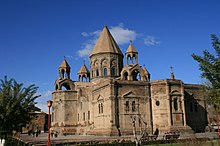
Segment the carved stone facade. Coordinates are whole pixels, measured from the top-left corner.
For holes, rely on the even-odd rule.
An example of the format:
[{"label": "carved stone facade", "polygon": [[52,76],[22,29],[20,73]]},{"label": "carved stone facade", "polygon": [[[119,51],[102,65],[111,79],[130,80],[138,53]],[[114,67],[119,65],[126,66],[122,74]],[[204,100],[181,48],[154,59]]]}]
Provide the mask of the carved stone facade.
[{"label": "carved stone facade", "polygon": [[[64,134],[82,134],[105,135],[126,135],[133,134],[133,127],[134,123],[137,131],[141,131],[145,130],[151,134],[157,127],[161,133],[166,132],[179,130],[181,132],[197,132],[204,131],[207,124],[207,117],[203,86],[194,84],[184,84],[183,81],[175,79],[173,71],[171,74],[171,79],[159,80],[150,81],[150,74],[145,67],[138,64],[138,52],[131,42],[126,52],[126,63],[123,67],[123,54],[106,26],[105,26],[90,56],[90,70],[84,64],[78,73],[78,81],[72,81],[70,78],[70,67],[65,58],[59,68],[59,77],[55,83],[55,90],[52,94],[53,101],[52,110],[52,129]],[[87,78],[84,82],[82,78]]]}]

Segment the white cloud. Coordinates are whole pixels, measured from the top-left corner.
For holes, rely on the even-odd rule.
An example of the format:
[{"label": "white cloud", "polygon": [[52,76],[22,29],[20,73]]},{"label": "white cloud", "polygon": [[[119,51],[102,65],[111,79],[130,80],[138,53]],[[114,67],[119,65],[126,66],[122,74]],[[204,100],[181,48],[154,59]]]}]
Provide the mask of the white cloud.
[{"label": "white cloud", "polygon": [[37,99],[36,100],[37,104],[35,105],[43,111],[46,112],[48,112],[47,102],[50,98],[50,101],[52,97],[51,93],[52,95],[52,91],[48,90],[43,93],[37,93],[37,95],[42,95]]},{"label": "white cloud", "polygon": [[142,39],[144,39],[144,44],[148,46],[152,46],[159,45],[161,42],[153,36],[146,36],[148,37]]},{"label": "white cloud", "polygon": [[46,100],[45,102],[38,102],[36,105],[37,107],[41,109],[41,111],[46,112],[44,113],[48,113],[48,108]]},{"label": "white cloud", "polygon": [[100,36],[101,32],[101,30],[97,30],[93,32],[88,33],[91,35],[89,36],[94,36],[95,38]]},{"label": "white cloud", "polygon": [[112,26],[110,29],[110,31],[115,40],[118,44],[118,45],[122,45],[127,44],[131,41],[130,40],[134,41],[136,39],[137,35],[137,34],[134,30],[130,30],[126,28],[125,29],[122,23],[117,26]]},{"label": "white cloud", "polygon": [[71,59],[75,58],[74,57],[70,55],[66,55],[65,57]]},{"label": "white cloud", "polygon": [[83,49],[78,51],[79,58],[80,57],[82,57],[89,56],[89,55],[91,52],[94,45],[95,44],[86,43],[88,44],[84,44],[84,48]]},{"label": "white cloud", "polygon": [[[109,30],[118,44],[118,45],[122,45],[127,44],[131,41],[129,40],[135,40],[137,36],[137,34],[134,30],[130,30],[124,27],[123,23],[118,24],[120,25],[115,26],[111,26],[111,28]],[[81,35],[85,37],[89,38],[86,42],[82,44],[82,49],[78,51],[78,56],[81,57],[85,57],[89,56],[99,36],[100,36],[101,30],[95,30],[95,31],[87,33],[88,32],[82,32]]]},{"label": "white cloud", "polygon": [[84,37],[88,37],[90,35],[88,33],[84,32],[83,32],[80,34]]},{"label": "white cloud", "polygon": [[86,42],[82,44],[82,49],[78,51],[78,56],[81,57],[85,57],[89,56],[99,36],[101,32],[101,30],[97,30],[89,33],[83,32],[82,35],[87,37],[91,37],[87,40],[86,41]]},{"label": "white cloud", "polygon": [[[123,23],[120,23],[116,26],[111,26],[109,30],[117,43],[120,45],[129,44],[130,40],[134,41],[137,38],[143,39],[144,41],[143,43],[148,46],[153,45],[159,45],[160,43],[160,41],[153,36],[149,36],[145,37],[145,36],[141,34],[136,32],[136,31],[131,29],[125,28]],[[101,30],[96,30],[92,32],[82,32],[81,34],[82,36],[87,38],[87,39],[82,45],[82,49],[77,52],[79,57],[88,57],[90,54],[101,32]]]},{"label": "white cloud", "polygon": [[50,96],[51,96],[52,92],[49,90],[45,92],[41,95],[41,97],[46,98]]},{"label": "white cloud", "polygon": [[78,51],[78,56],[81,57],[85,57],[89,56],[97,40],[97,37],[93,37],[92,39],[88,40],[82,45],[82,49]]}]

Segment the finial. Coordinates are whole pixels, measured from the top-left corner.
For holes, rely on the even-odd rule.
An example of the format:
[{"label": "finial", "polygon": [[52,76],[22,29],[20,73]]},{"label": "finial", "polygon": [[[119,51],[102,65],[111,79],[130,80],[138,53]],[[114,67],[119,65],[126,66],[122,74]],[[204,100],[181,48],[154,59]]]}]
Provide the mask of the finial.
[{"label": "finial", "polygon": [[85,66],[85,58],[83,61],[83,62]]},{"label": "finial", "polygon": [[132,44],[132,40],[130,40],[130,44]]},{"label": "finial", "polygon": [[174,67],[170,66],[171,72],[173,72],[173,68]]},{"label": "finial", "polygon": [[170,77],[173,81],[175,78],[173,70],[173,67],[171,65],[170,69],[171,67],[171,73]]},{"label": "finial", "polygon": [[64,60],[66,60],[66,56],[64,56]]}]

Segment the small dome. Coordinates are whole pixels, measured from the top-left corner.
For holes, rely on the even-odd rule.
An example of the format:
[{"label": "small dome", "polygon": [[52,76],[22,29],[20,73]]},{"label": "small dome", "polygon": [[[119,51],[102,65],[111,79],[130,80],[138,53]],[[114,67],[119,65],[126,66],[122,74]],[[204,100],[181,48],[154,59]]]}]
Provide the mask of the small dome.
[{"label": "small dome", "polygon": [[70,70],[70,67],[65,58],[61,64],[60,64],[59,68],[69,68]]},{"label": "small dome", "polygon": [[139,53],[137,51],[132,44],[132,41],[130,41],[130,44],[126,52],[126,54],[129,53]]},{"label": "small dome", "polygon": [[85,64],[84,63],[78,72],[78,74],[84,74],[89,73],[89,71]]}]

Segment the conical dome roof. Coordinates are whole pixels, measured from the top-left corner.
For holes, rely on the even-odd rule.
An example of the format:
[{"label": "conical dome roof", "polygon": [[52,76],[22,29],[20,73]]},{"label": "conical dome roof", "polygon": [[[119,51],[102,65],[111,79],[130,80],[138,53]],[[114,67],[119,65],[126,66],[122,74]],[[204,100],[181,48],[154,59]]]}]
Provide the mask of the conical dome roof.
[{"label": "conical dome roof", "polygon": [[59,68],[70,68],[70,67],[65,58],[64,58],[63,62],[60,64]]},{"label": "conical dome roof", "polygon": [[127,53],[139,53],[137,51],[132,44],[132,41],[130,41],[130,44],[126,52]]},{"label": "conical dome roof", "polygon": [[95,54],[104,53],[112,53],[119,54],[123,56],[123,55],[120,49],[112,36],[107,27],[108,26],[104,26],[104,27],[100,36],[99,37],[98,42],[97,40],[96,44],[93,49],[91,55],[90,53],[90,57]]},{"label": "conical dome roof", "polygon": [[84,63],[78,72],[78,74],[84,74],[89,73],[89,71],[85,64]]}]

